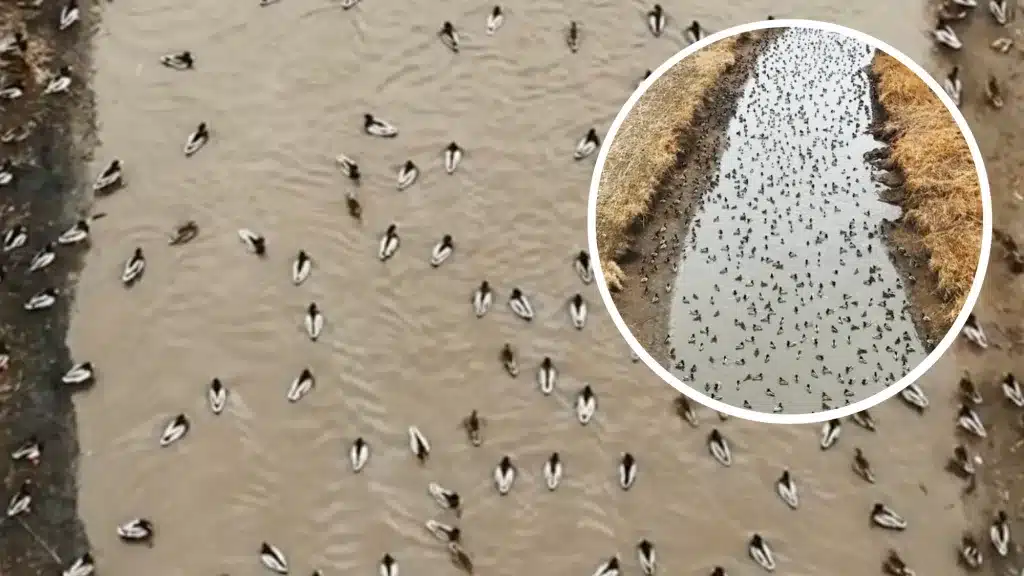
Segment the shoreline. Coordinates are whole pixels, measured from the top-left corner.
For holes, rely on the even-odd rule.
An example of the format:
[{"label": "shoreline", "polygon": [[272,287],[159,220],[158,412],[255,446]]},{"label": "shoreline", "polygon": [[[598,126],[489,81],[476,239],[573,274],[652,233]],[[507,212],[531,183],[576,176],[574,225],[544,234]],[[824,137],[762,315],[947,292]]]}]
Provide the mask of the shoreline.
[{"label": "shoreline", "polygon": [[[38,10],[22,9],[12,2],[0,7],[0,36],[23,29],[30,43],[24,59],[13,55],[4,69],[25,80],[26,94],[6,107],[3,131],[23,124],[30,119],[37,123],[30,136],[18,144],[3,144],[5,154],[15,160],[15,181],[4,189],[2,228],[23,224],[30,230],[27,245],[4,256],[6,277],[0,290],[0,310],[4,311],[0,332],[11,356],[9,368],[0,375],[0,396],[5,434],[0,434],[0,448],[6,457],[32,435],[44,445],[39,466],[12,461],[4,480],[4,494],[11,494],[27,479],[33,480],[32,514],[0,522],[0,574],[53,574],[65,568],[71,560],[89,550],[89,543],[77,509],[77,463],[79,455],[76,416],[70,393],[54,385],[72,362],[66,341],[75,276],[81,265],[81,250],[61,249],[52,266],[28,276],[24,266],[40,248],[79,218],[78,209],[92,199],[80,192],[84,171],[82,150],[90,150],[94,121],[88,77],[91,72],[90,29],[93,20],[90,3],[81,2],[81,20],[71,29],[59,33],[56,28],[62,4],[46,3]],[[43,97],[40,93],[48,73],[65,64],[72,66],[73,81],[70,93]],[[21,305],[32,295],[48,287],[57,287],[61,294],[53,310],[31,314],[24,311]]]}]

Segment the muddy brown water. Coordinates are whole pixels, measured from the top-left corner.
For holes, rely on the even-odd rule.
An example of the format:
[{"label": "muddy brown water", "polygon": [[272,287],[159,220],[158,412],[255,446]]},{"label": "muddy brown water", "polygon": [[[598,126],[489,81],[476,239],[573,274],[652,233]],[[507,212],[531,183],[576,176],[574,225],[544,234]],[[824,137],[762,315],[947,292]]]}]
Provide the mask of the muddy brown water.
[{"label": "muddy brown water", "polygon": [[[102,141],[91,173],[116,156],[125,162],[128,187],[99,204],[110,216],[98,224],[76,297],[70,342],[75,359],[95,362],[100,383],[76,398],[82,450],[80,511],[103,573],[259,575],[258,544],[269,540],[289,554],[293,573],[371,571],[385,551],[416,570],[455,570],[421,525],[427,518],[446,518],[425,493],[435,480],[463,492],[465,542],[481,574],[585,572],[617,552],[631,573],[638,570],[632,548],[644,536],[655,542],[665,570],[705,573],[718,563],[737,575],[757,571],[744,552],[752,531],[772,542],[783,573],[875,573],[886,548],[897,547],[921,574],[955,574],[952,548],[966,524],[958,483],[940,471],[951,446],[952,411],[938,377],[923,382],[936,401],[920,418],[895,401],[875,410],[881,429],[875,435],[847,425],[837,446],[824,454],[818,447],[818,427],[770,427],[732,420],[722,423],[705,410],[699,431],[679,422],[668,405],[675,393],[630,356],[592,286],[583,287],[570,268],[572,254],[585,246],[585,208],[593,161],[572,162],[574,141],[592,125],[604,131],[646,67],[653,69],[682,46],[680,28],[693,17],[716,29],[773,14],[833,19],[875,34],[918,58],[929,54],[920,7],[890,3],[816,5],[751,2],[688,12],[670,6],[670,31],[658,40],[646,33],[643,4],[544,4],[508,8],[506,25],[491,38],[483,32],[488,5],[457,1],[436,10],[437,22],[421,23],[412,3],[365,1],[349,12],[316,0],[288,0],[266,8],[207,0],[105,4],[96,44],[94,81]],[[346,182],[331,162],[342,151],[363,164],[364,224],[356,226],[344,212]],[[153,549],[124,546],[113,533],[119,521],[147,515],[158,527]],[[868,511],[875,500],[885,500],[908,518],[911,530],[894,536],[869,527]],[[571,415],[570,400],[582,383],[594,385],[601,406],[593,424],[582,428]],[[117,281],[122,264],[136,246],[143,246],[150,262],[143,281],[128,292]],[[522,473],[510,496],[499,498],[491,485],[491,469],[508,452]],[[703,438],[716,425],[733,441],[733,468],[721,468],[708,457]],[[527,326],[508,314],[504,296],[516,285],[533,297],[539,318]],[[161,426],[178,411],[193,418],[190,436],[168,449],[156,446]],[[486,277],[498,290],[494,311],[480,321],[472,318],[468,295]],[[533,381],[534,367],[549,354],[563,374],[555,396],[542,397]],[[773,482],[786,466],[802,488],[802,508],[790,512],[775,495]],[[375,260],[377,237],[391,221],[399,222],[403,248],[387,265]],[[430,463],[420,468],[407,451],[406,427],[417,424],[435,445]],[[484,447],[469,448],[457,422],[475,407],[488,419]],[[591,320],[581,333],[568,326],[564,300],[579,290],[591,302]],[[402,130],[394,141],[373,140],[360,132],[364,112],[380,114]],[[284,400],[289,381],[306,365],[318,376],[317,389],[295,406]],[[540,469],[551,450],[563,454],[567,481],[556,493],[544,489]],[[328,321],[321,342],[308,342],[300,329],[303,309],[315,299]],[[227,411],[216,418],[204,406],[205,385],[217,376],[232,389]],[[210,122],[214,141],[188,161],[179,152],[185,136],[200,121]],[[627,449],[640,461],[639,481],[628,493],[616,487],[616,459]],[[235,234],[244,225],[267,235],[270,256],[263,262],[245,253]],[[347,444],[358,435],[373,444],[373,458],[360,476],[348,471]],[[192,218],[203,228],[195,243],[171,249],[165,235],[177,220]],[[433,35],[443,19],[453,20],[465,33],[463,52],[453,57]],[[289,283],[290,258],[302,247],[316,260],[312,277],[300,288]],[[877,469],[879,484],[868,486],[849,471],[853,446],[862,447]],[[440,270],[428,268],[429,249],[446,232],[454,235],[458,252]],[[161,53],[194,50],[197,70],[179,74],[155,64]],[[394,190],[396,167],[411,157],[424,169],[419,183],[401,194]],[[469,150],[457,175],[444,175],[440,150],[453,138]],[[518,347],[523,372],[516,381],[503,374],[496,355],[504,341]],[[570,56],[561,37],[570,18],[582,23],[582,50]],[[934,373],[951,373],[957,360],[947,354]]]}]

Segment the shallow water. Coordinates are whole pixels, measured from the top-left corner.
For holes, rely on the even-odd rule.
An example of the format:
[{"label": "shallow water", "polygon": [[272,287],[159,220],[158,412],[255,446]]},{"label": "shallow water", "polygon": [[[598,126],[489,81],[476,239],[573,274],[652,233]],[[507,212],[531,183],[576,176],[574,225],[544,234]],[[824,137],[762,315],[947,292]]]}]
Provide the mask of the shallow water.
[{"label": "shallow water", "polygon": [[[832,452],[819,452],[816,427],[772,427],[733,421],[717,424],[733,443],[736,461],[728,471],[712,462],[703,445],[714,415],[696,432],[678,421],[667,405],[675,393],[630,357],[592,287],[583,287],[571,269],[572,254],[584,246],[585,205],[593,161],[573,163],[572,146],[592,124],[603,132],[640,76],[682,47],[680,27],[694,16],[717,28],[774,12],[859,23],[914,54],[925,54],[926,39],[905,34],[921,9],[885,4],[816,6],[745,3],[721,12],[670,13],[672,29],[657,41],[646,32],[642,6],[603,2],[573,10],[551,3],[509,10],[506,25],[491,39],[482,30],[489,6],[458,1],[439,9],[434,25],[409,23],[414,5],[367,0],[348,13],[316,0],[290,0],[265,8],[204,1],[105,4],[95,74],[102,141],[92,173],[116,155],[125,161],[128,186],[100,204],[110,216],[98,224],[77,295],[70,342],[76,359],[96,362],[100,382],[76,398],[81,432],[81,511],[103,573],[142,571],[152,574],[262,574],[255,552],[266,539],[288,553],[294,573],[370,571],[385,552],[422,570],[451,570],[442,548],[420,526],[426,518],[445,517],[425,492],[434,479],[463,492],[465,541],[481,573],[588,571],[616,551],[635,572],[632,547],[641,536],[655,540],[664,569],[703,573],[719,563],[735,574],[753,571],[744,544],[754,529],[769,537],[786,574],[816,574],[845,565],[851,574],[876,573],[884,549],[896,545],[920,573],[951,573],[952,561],[933,547],[957,541],[964,521],[955,483],[940,471],[950,447],[951,412],[937,391],[933,411],[918,419],[896,402],[876,411],[883,432],[874,436],[848,426]],[[331,162],[342,151],[363,166],[364,224],[358,226],[345,214],[344,193],[351,188]],[[153,549],[126,547],[114,537],[114,525],[139,514],[151,517],[159,532]],[[909,518],[913,529],[895,536],[869,529],[867,511],[881,497]],[[584,381],[593,385],[601,402],[596,420],[584,429],[571,417],[570,400]],[[522,473],[510,496],[499,498],[491,486],[491,470],[504,453],[512,454]],[[771,483],[785,465],[802,485],[803,508],[792,513],[777,499]],[[129,292],[118,284],[119,268],[137,244],[150,258],[145,278]],[[183,410],[193,419],[190,435],[169,449],[156,447],[164,421]],[[563,373],[555,397],[541,397],[533,381],[534,368],[548,354]],[[532,295],[539,318],[528,326],[508,313],[504,299],[515,285]],[[497,287],[496,307],[482,320],[474,320],[467,298],[484,277]],[[380,114],[402,130],[395,141],[373,140],[360,132],[363,112]],[[430,463],[420,468],[407,451],[406,426],[418,425],[435,445]],[[399,222],[403,248],[387,264],[375,260],[378,234],[394,219]],[[555,494],[542,488],[541,463],[555,449],[566,462],[566,482]],[[474,407],[488,420],[484,447],[469,448],[457,423]],[[640,460],[639,480],[628,494],[616,487],[616,459],[627,448]],[[591,302],[591,321],[579,334],[568,325],[564,301],[579,290]],[[202,119],[210,122],[214,141],[188,161],[179,153],[185,136]],[[305,365],[318,376],[317,389],[295,406],[283,398],[290,382]],[[879,485],[867,487],[848,467],[852,446],[861,446],[878,469]],[[265,262],[245,253],[234,232],[244,225],[266,234],[270,252]],[[327,315],[325,334],[313,344],[301,332],[302,312],[315,299]],[[217,376],[232,389],[227,411],[215,418],[204,405],[205,386]],[[465,31],[464,50],[454,57],[437,42],[433,31],[448,17]],[[347,444],[360,434],[374,446],[372,460],[359,476],[348,471]],[[164,236],[178,220],[196,219],[203,231],[193,244],[171,249]],[[197,70],[179,74],[156,65],[159,54],[187,48],[196,52]],[[298,289],[289,282],[290,259],[302,247],[316,260],[312,277]],[[443,233],[454,234],[458,252],[438,271],[427,266],[430,249]],[[440,151],[453,138],[469,150],[456,175],[444,175]],[[523,373],[514,381],[502,372],[497,351],[506,340],[518,348]],[[394,191],[396,167],[411,157],[425,173],[404,193]],[[576,56],[565,50],[561,33],[571,17],[583,24],[583,45]]]},{"label": "shallow water", "polygon": [[666,253],[678,254],[679,246],[685,250],[672,290],[671,339],[677,357],[674,372],[723,402],[764,412],[806,413],[838,407],[870,397],[912,370],[926,355],[907,311],[906,295],[879,233],[881,220],[898,218],[900,209],[880,201],[863,153],[881,145],[863,132],[871,120],[870,87],[862,68],[870,63],[875,51],[857,40],[836,34],[810,30],[788,30],[765,50],[744,90],[728,130],[729,144],[721,161],[715,187],[708,192],[690,230],[666,231]]}]

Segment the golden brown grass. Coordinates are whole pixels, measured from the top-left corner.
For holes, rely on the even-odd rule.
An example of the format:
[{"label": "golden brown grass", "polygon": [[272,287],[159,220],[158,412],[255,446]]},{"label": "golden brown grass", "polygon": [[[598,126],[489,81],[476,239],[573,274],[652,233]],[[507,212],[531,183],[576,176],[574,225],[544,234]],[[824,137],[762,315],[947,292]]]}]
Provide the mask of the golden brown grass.
[{"label": "golden brown grass", "polygon": [[905,191],[905,214],[909,223],[915,227],[930,255],[929,267],[938,275],[938,286],[948,304],[948,319],[955,318],[963,306],[975,276],[981,252],[982,232],[982,207],[979,183],[975,166],[964,136],[943,104],[916,74],[893,57],[878,52],[871,67],[878,78],[878,97],[888,116],[887,127],[894,129],[896,136],[892,143],[892,158],[903,171],[906,178]]},{"label": "golden brown grass", "polygon": [[615,261],[629,245],[629,231],[634,222],[648,214],[656,189],[674,165],[679,148],[679,133],[687,128],[705,93],[735,61],[736,36],[711,45],[683,60],[658,79],[640,98],[621,124],[610,146],[601,175],[596,208],[596,230],[598,250],[603,272],[610,287],[619,288],[626,278]]}]

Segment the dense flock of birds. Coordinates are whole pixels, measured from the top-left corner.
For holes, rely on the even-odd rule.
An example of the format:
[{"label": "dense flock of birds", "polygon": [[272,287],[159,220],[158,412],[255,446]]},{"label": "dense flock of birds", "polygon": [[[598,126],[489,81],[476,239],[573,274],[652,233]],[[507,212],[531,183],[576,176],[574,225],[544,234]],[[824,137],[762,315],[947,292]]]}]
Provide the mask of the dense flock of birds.
[{"label": "dense flock of birds", "polygon": [[[105,214],[93,213],[53,239],[46,239],[35,253],[26,252],[35,234],[19,223],[4,229],[2,247],[5,263],[16,264],[23,274],[34,274],[52,265],[62,251],[88,244],[92,225]],[[426,490],[442,509],[451,512],[452,521],[428,520],[424,526],[446,546],[454,565],[472,574],[474,561],[464,548],[457,523],[464,501],[458,492],[432,482]],[[158,523],[144,516],[128,520],[115,529],[125,543],[153,545]],[[985,427],[970,405],[982,401],[967,375],[961,383],[965,401],[958,418],[959,426],[977,436],[985,437]],[[33,511],[33,481],[28,477],[9,498],[4,521],[22,520]],[[97,175],[91,189],[98,195],[111,193],[124,185],[124,166],[115,158]],[[289,574],[289,561],[282,548],[265,541],[253,550],[264,567],[277,574]],[[187,413],[172,417],[153,441],[161,447],[170,447],[188,436],[191,425]],[[881,529],[900,531],[907,528],[907,521],[890,505],[880,501],[865,513]],[[769,540],[755,532],[746,543],[750,559],[769,573],[777,568]],[[497,494],[506,495],[513,489],[518,475],[517,464],[507,455],[493,469],[492,480]],[[724,468],[734,464],[730,441],[720,429],[711,428],[706,443],[710,456]],[[81,389],[95,382],[98,370],[87,360],[70,366],[61,378],[62,385]],[[126,260],[119,280],[127,287],[143,280],[148,262],[142,247],[136,247]],[[587,426],[598,410],[597,395],[589,385],[577,392],[574,408],[578,423]],[[478,319],[488,315],[497,296],[492,286],[483,280],[466,303]],[[38,465],[45,454],[44,440],[32,435],[9,456],[14,462]],[[1009,519],[1001,511],[987,533],[995,552],[1005,556],[1010,549]],[[402,239],[394,223],[379,236],[375,255],[384,263],[398,255]],[[55,286],[28,297],[23,304],[26,313],[39,314],[51,309],[63,295]],[[776,482],[776,493],[788,507],[800,507],[798,478],[784,469]],[[352,472],[360,473],[370,462],[374,444],[363,437],[352,441],[348,453]],[[212,414],[220,415],[230,401],[230,388],[217,378],[208,384],[207,401]],[[634,454],[622,453],[618,465],[618,484],[623,491],[632,489],[640,467]],[[535,317],[529,296],[515,287],[506,298],[510,312],[527,323]],[[380,117],[366,113],[361,127],[368,137],[395,138],[399,129]],[[643,574],[650,576],[658,570],[655,543],[645,539],[637,543],[634,551]],[[289,266],[293,283],[300,286],[314,274],[314,259],[300,249]],[[424,464],[431,454],[431,444],[419,427],[408,427],[410,457]],[[955,447],[949,467],[957,473],[973,479],[977,460],[964,445]],[[552,358],[545,358],[536,370],[536,382],[542,393],[551,394],[560,375]],[[97,569],[92,553],[86,552],[63,564],[63,576],[92,576]],[[286,392],[287,401],[298,402],[315,388],[316,378],[307,368],[296,377]],[[565,472],[559,453],[552,453],[542,466],[547,489],[557,490]],[[256,257],[267,258],[266,238],[250,228],[237,231],[241,244]],[[325,316],[315,303],[310,304],[302,321],[309,339],[318,340],[325,323]],[[66,94],[73,85],[71,71],[63,66],[46,84],[42,96]],[[199,152],[212,137],[209,127],[202,122],[186,139],[182,152],[188,157]],[[186,245],[201,233],[196,221],[179,223],[168,236],[170,245]],[[583,330],[587,317],[586,302],[579,293],[567,300],[567,314],[574,328]],[[982,545],[968,534],[959,545],[960,556],[968,566],[982,565]],[[469,444],[482,445],[484,420],[475,410],[462,421]],[[434,247],[429,258],[432,267],[442,266],[456,251],[456,242],[446,235]],[[159,60],[170,69],[189,72],[195,64],[195,54],[185,51],[165,55]],[[6,59],[24,54],[27,44],[24,32],[17,31],[0,45],[0,52]],[[595,128],[578,141],[573,155],[578,161],[592,155],[601,145]],[[463,149],[454,141],[440,151],[447,173],[454,173],[462,160]],[[81,16],[75,0],[68,0],[56,24],[61,31],[77,25]],[[843,425],[835,419],[823,425],[820,446],[825,451],[837,444]],[[453,24],[446,21],[437,32],[441,44],[458,53],[461,37]],[[593,276],[589,254],[580,251],[571,261],[583,284],[591,284]],[[512,378],[519,375],[519,361],[512,345],[504,345],[497,357]],[[908,576],[914,573],[894,550],[885,559],[883,569],[894,576]],[[664,10],[657,4],[645,15],[651,32],[659,37],[668,22]],[[696,428],[699,424],[697,413],[685,395],[674,400],[677,415]],[[876,481],[867,457],[859,449],[854,452],[853,470],[867,482]],[[1018,381],[1008,373],[1002,387],[1014,404],[1024,407],[1024,393]],[[598,564],[594,576],[618,576],[623,568],[616,553]],[[396,175],[398,189],[414,185],[420,169],[410,161]],[[25,140],[35,126],[30,123],[5,131],[2,142],[12,145]],[[336,158],[340,170],[352,181],[360,180],[359,163],[344,154]],[[581,25],[574,21],[566,27],[565,42],[573,53],[580,48]],[[398,576],[399,565],[396,557],[385,553],[378,566],[380,576]],[[487,33],[496,33],[506,17],[500,6],[495,6],[486,21]],[[4,83],[0,99],[18,99],[25,95],[25,87],[18,82]],[[964,333],[980,346],[988,345],[980,326],[973,320]],[[861,427],[874,431],[876,424],[866,410],[850,418]],[[354,193],[347,194],[349,215],[360,219],[362,205]],[[12,184],[18,173],[7,163],[0,172],[0,185]],[[684,32],[691,42],[700,39],[705,31],[694,21]],[[8,369],[12,356],[6,347],[0,349],[0,369]],[[918,388],[913,406],[925,411],[927,400]],[[724,567],[713,568],[711,576],[727,576]],[[359,0],[343,0],[344,8],[352,8]],[[39,7],[40,0],[29,0],[25,5]],[[277,0],[261,0],[260,6],[272,5]]]},{"label": "dense flock of birds", "polygon": [[[964,46],[954,27],[954,23],[968,20],[978,5],[977,0],[944,0],[938,10],[936,25],[932,32],[933,41],[942,48],[958,52]],[[1008,0],[989,0],[988,10],[993,22],[1002,27],[1006,27],[1015,17],[1013,4]],[[942,83],[944,89],[957,106],[961,105],[964,90],[960,66],[954,65],[947,74]],[[984,94],[987,101],[994,109],[1001,109],[1004,105],[1004,98],[1000,80],[990,72],[985,83]],[[1005,54],[1013,48],[1015,43],[1011,36],[1000,36],[990,44],[992,49]]]}]

